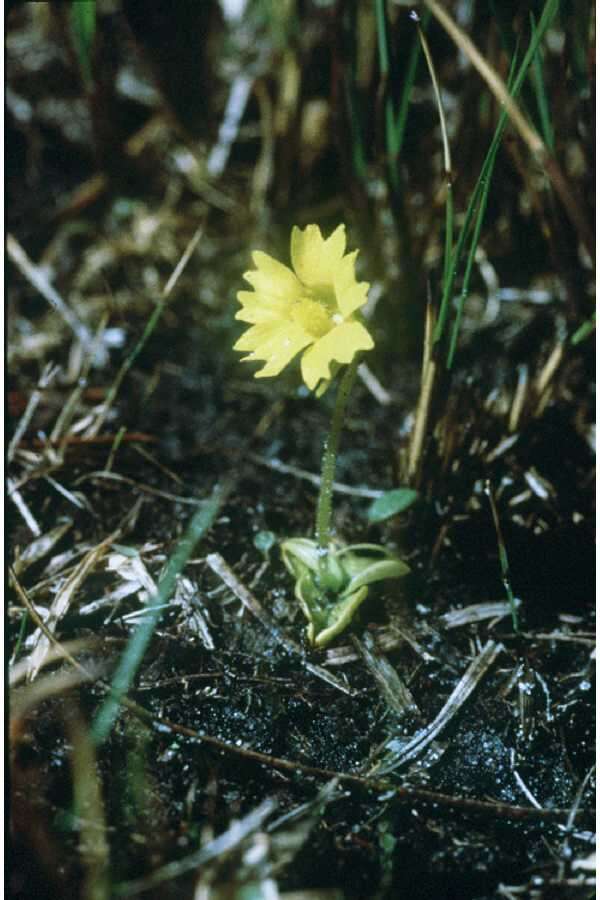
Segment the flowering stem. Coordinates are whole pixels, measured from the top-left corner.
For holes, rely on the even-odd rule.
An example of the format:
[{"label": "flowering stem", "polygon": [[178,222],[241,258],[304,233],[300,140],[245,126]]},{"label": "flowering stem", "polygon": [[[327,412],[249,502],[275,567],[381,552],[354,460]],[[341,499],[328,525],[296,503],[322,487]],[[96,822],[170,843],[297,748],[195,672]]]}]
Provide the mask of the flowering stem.
[{"label": "flowering stem", "polygon": [[341,430],[350,393],[356,377],[359,361],[357,355],[354,360],[346,370],[338,389],[330,430],[325,445],[322,464],[321,481],[316,514],[316,534],[318,546],[321,552],[320,565],[322,570],[326,568],[327,552],[330,541],[332,506],[332,490]]}]

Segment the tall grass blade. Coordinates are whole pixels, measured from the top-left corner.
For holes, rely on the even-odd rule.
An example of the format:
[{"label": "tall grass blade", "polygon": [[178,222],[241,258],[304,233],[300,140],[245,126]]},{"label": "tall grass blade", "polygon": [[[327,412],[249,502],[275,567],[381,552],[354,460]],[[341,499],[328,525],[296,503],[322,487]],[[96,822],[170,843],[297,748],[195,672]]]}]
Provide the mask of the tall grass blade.
[{"label": "tall grass blade", "polygon": [[[439,314],[434,337],[435,342],[439,341],[444,333],[449,312],[450,299],[455,279],[473,217],[483,194],[485,185],[491,177],[498,149],[508,118],[507,112],[503,109],[495,133],[470,200],[462,227],[458,237],[453,257],[449,278],[445,280]],[[530,43],[512,84],[511,77],[515,67],[516,53],[512,60],[508,83],[510,95],[513,99],[517,98],[528,70],[545,32],[551,23],[558,7],[558,0],[547,0],[539,22],[532,35]]]},{"label": "tall grass blade", "polygon": [[[544,81],[541,47],[538,46],[533,58],[533,62],[531,70],[531,74],[543,138],[548,149],[553,153],[555,148],[554,132],[552,124],[549,103]],[[535,18],[533,12],[530,12],[530,18],[532,34],[535,34],[536,28]]]},{"label": "tall grass blade", "polygon": [[387,35],[385,8],[385,0],[375,0],[376,18],[380,69],[382,74],[387,77],[389,73],[389,53]]},{"label": "tall grass blade", "polygon": [[478,245],[489,193],[492,171],[495,163],[496,153],[490,162],[488,173],[483,182],[482,193],[473,230],[471,243],[467,259],[461,292],[451,334],[449,351],[446,364],[448,371],[452,368],[464,306],[469,291],[471,272]]},{"label": "tall grass blade", "polygon": [[367,173],[366,157],[362,133],[362,124],[357,93],[350,81],[350,77],[345,79],[345,92],[350,124],[350,129],[352,144],[352,160],[355,173],[360,180],[365,180]]},{"label": "tall grass blade", "polygon": [[70,13],[70,21],[75,47],[86,86],[90,85],[92,81],[91,53],[96,27],[96,0],[77,0],[71,4]]},{"label": "tall grass blade", "polygon": [[198,542],[207,532],[213,523],[227,491],[217,486],[212,495],[194,515],[186,532],[168,562],[155,595],[149,599],[146,615],[129,640],[112,680],[111,692],[99,710],[92,724],[91,733],[95,742],[100,743],[107,737],[118,714],[121,699],[129,689],[160,619],[164,606],[168,603],[175,587],[177,578],[189,560]]},{"label": "tall grass blade", "polygon": [[[421,43],[417,33],[410,54],[395,122],[389,134],[388,151],[391,164],[395,163],[400,155],[403,146],[411,94],[415,82],[421,47]],[[431,16],[430,10],[426,10],[421,21],[421,31],[426,32]]]},{"label": "tall grass blade", "polygon": [[571,345],[575,346],[587,338],[596,328],[596,315],[595,311],[590,318],[580,325],[571,337],[570,341]]}]

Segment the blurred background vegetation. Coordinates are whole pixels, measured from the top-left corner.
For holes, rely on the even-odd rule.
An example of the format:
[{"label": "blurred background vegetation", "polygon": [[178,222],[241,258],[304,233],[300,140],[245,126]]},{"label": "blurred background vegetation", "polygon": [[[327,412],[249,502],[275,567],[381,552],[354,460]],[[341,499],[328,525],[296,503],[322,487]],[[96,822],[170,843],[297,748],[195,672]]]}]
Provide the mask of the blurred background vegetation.
[{"label": "blurred background vegetation", "polygon": [[[318,221],[325,230],[346,219],[362,252],[363,275],[375,284],[373,304],[382,353],[420,355],[427,291],[438,306],[443,285],[446,185],[438,109],[409,4],[379,0],[204,2],[83,2],[72,4],[9,4],[7,15],[7,224],[33,252],[46,252],[60,280],[82,265],[80,249],[91,229],[100,228],[105,238],[143,243],[166,261],[173,260],[188,232],[210,215],[206,238],[220,242],[219,258],[231,271],[232,285],[220,308],[231,309],[240,256],[259,243],[285,259],[290,225]],[[590,316],[589,259],[578,251],[593,213],[594,157],[592,45],[593,3],[583,0],[558,3],[462,2],[448,9],[503,80],[524,58],[535,26],[550,6],[554,12],[523,82],[519,102],[567,180],[582,221],[571,222],[543,167],[510,127],[501,144],[490,183],[472,291],[486,296],[485,271],[493,272],[499,288],[550,291],[554,315],[573,327]],[[498,102],[465,56],[425,9],[421,13],[440,87],[451,152],[455,242],[501,115]],[[125,254],[118,252],[85,268],[85,288],[102,280],[115,294],[121,287]],[[456,293],[464,266],[464,256],[457,265]]]}]

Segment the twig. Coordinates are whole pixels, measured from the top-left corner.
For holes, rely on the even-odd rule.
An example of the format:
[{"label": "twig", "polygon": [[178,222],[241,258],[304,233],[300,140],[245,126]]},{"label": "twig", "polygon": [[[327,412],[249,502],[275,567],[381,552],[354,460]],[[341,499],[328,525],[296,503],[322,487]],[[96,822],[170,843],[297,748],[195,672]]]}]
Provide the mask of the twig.
[{"label": "twig", "polygon": [[420,711],[409,689],[385,656],[379,651],[369,632],[365,631],[361,640],[353,634],[352,642],[374,679],[380,693],[389,710],[398,717],[404,717],[408,714],[419,717]]},{"label": "twig", "polygon": [[219,178],[225,169],[232,145],[237,135],[240,123],[249,98],[254,79],[244,74],[236,77],[232,84],[223,119],[219,130],[217,143],[211,150],[206,165],[206,171],[211,178]]},{"label": "twig", "polygon": [[73,520],[65,516],[54,528],[39,537],[35,540],[16,556],[14,564],[14,570],[17,575],[21,575],[28,567],[37,562],[50,552],[63,536],[73,525]]},{"label": "twig", "polygon": [[[9,579],[20,601],[29,614],[32,620],[47,639],[49,643],[57,649],[57,656],[63,657],[82,675],[87,679],[94,680],[94,675],[77,661],[64,644],[61,644],[53,633],[47,626],[35,608],[26,591],[21,584],[13,569],[9,566]],[[29,665],[29,660],[20,660],[19,679],[25,675]],[[51,661],[48,657],[41,662],[42,666]]]}]

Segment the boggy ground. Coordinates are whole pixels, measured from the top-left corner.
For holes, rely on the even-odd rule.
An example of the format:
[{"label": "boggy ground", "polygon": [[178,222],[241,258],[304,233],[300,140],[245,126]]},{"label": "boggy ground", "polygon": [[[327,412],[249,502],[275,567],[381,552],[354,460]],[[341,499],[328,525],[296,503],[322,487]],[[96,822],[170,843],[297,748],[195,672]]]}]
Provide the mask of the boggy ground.
[{"label": "boggy ground", "polygon": [[[210,380],[211,359],[202,358],[202,388],[213,404],[199,411],[185,380],[194,380],[195,343],[189,339],[179,348],[180,367],[129,420],[131,432],[153,436],[149,459],[141,459],[133,441],[115,454],[111,481],[102,467],[110,447],[75,445],[66,449],[60,484],[84,500],[84,510],[33,480],[23,494],[44,532],[68,516],[74,524],[51,552],[92,546],[110,534],[141,497],[138,513],[115,543],[136,550],[155,581],[191,514],[187,500],[208,495],[216,481],[232,476],[233,483],[216,521],[181,577],[174,599],[165,611],[130,695],[149,713],[149,722],[125,709],[109,739],[97,750],[97,776],[102,788],[105,835],[114,883],[143,879],[173,860],[183,859],[269,799],[275,808],[244,840],[217,855],[201,877],[213,884],[261,884],[273,870],[280,890],[330,889],[332,896],[492,897],[498,885],[553,885],[572,896],[587,896],[588,887],[575,888],[577,863],[589,856],[591,820],[583,813],[592,797],[593,738],[591,536],[589,476],[592,457],[568,405],[559,403],[523,428],[512,446],[487,463],[505,437],[500,419],[475,408],[476,394],[466,385],[455,410],[459,430],[463,397],[473,421],[468,441],[480,444],[458,470],[434,477],[413,509],[381,525],[369,525],[364,516],[369,500],[339,493],[336,498],[336,530],[346,541],[382,541],[397,546],[413,573],[368,599],[352,628],[323,653],[302,646],[304,626],[276,545],[266,552],[255,547],[256,534],[311,535],[316,488],[298,476],[318,470],[326,406],[294,392],[248,391],[243,370]],[[17,721],[12,804],[17,827],[13,896],[76,896],[89,861],[78,840],[73,808],[72,739],[65,723],[76,709],[83,722],[91,717],[104,695],[84,684],[44,701]],[[132,628],[127,614],[140,609],[139,591],[96,607],[130,576],[115,556],[111,569],[104,560],[86,580],[60,626],[60,640],[85,639],[84,660],[108,678]],[[349,486],[392,487],[402,402],[379,406],[360,384],[343,440],[338,479]],[[391,764],[405,741],[435,719],[472,660],[490,640],[498,651],[470,698],[456,709],[433,742],[404,765],[382,776],[377,764]],[[497,499],[519,610],[520,635],[514,633],[505,600],[490,509],[481,487],[484,478],[506,486]],[[246,609],[205,559],[218,553],[268,616],[267,625]],[[38,603],[59,584],[44,557],[22,576]],[[192,896],[195,868],[145,890],[146,896]],[[404,707],[381,686],[391,666],[413,697]],[[481,621],[452,619],[455,609],[492,603]],[[306,661],[323,666],[338,681],[335,686],[306,670]],[[526,489],[525,473],[534,471],[547,496]],[[274,459],[301,470],[283,473],[265,465]],[[22,528],[13,529],[13,547],[26,545]],[[252,844],[259,862],[247,862]],[[544,819],[543,810],[564,810]]]}]

